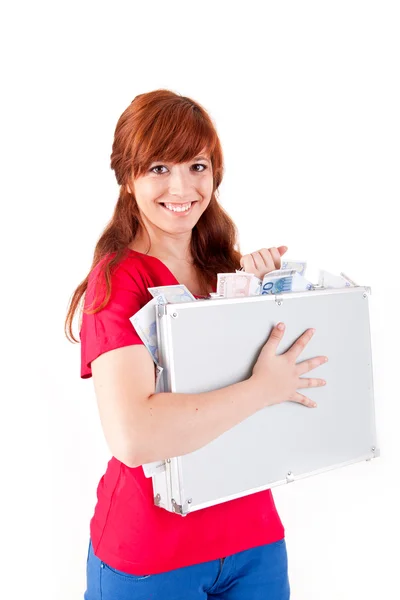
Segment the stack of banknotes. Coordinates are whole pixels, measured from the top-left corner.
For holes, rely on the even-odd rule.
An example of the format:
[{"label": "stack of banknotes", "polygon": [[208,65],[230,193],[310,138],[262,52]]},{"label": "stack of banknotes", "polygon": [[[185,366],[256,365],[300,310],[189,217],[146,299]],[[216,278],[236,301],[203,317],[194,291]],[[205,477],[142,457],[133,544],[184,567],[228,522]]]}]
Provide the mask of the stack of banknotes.
[{"label": "stack of banknotes", "polygon": [[[324,270],[319,270],[318,283],[313,283],[306,278],[306,271],[307,263],[303,261],[294,261],[282,260],[281,269],[269,272],[262,280],[258,278],[253,274],[238,270],[234,273],[217,273],[217,289],[215,293],[210,293],[208,298],[236,298],[301,291],[310,291],[318,289],[341,288],[358,285],[343,273],[336,275]],[[157,341],[156,312],[156,306],[160,304],[198,301],[183,284],[167,286],[153,287],[147,288],[154,298],[129,319],[148,350],[155,364],[155,392],[164,391],[162,377],[163,368],[160,364]],[[164,460],[142,465],[146,477],[151,477],[164,469]]]},{"label": "stack of banknotes", "polygon": [[270,272],[261,280],[252,274],[241,271],[237,271],[234,273],[219,273],[217,289],[216,293],[210,295],[213,297],[221,297],[225,298],[238,297],[244,297],[256,295],[275,294],[290,292],[304,291],[325,288],[339,288],[356,285],[352,280],[342,273],[338,276],[330,273],[324,270],[319,270],[319,278],[317,283],[313,283],[307,279],[305,274],[307,263],[303,261],[289,261],[283,260],[281,269]]}]

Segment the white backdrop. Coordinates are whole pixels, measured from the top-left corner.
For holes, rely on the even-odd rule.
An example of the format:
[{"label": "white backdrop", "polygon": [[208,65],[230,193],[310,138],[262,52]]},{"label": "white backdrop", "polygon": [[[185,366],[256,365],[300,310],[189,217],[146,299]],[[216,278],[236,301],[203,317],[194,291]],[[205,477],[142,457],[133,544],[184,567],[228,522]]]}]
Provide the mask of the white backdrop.
[{"label": "white backdrop", "polygon": [[370,298],[375,395],[380,458],[274,488],[274,498],[286,530],[292,600],[374,600],[396,595],[400,529],[398,480],[399,450],[398,346],[399,330],[398,221],[399,187],[399,15],[396,1],[215,2],[87,2],[15,2],[2,12],[0,37],[3,57],[1,239],[3,250],[2,307],[3,358],[0,431],[2,456],[1,531],[3,556],[0,595],[8,600],[19,598],[69,600],[83,598],[89,525],[96,500],[96,487],[110,457],[99,422],[92,380],[80,380],[80,346],[70,344],[62,333],[69,297],[88,272],[96,242],[113,211],[119,191],[109,163],[114,129],[120,115],[137,94],[164,87],[199,101],[212,116],[224,149],[226,173],[220,192],[221,201],[239,227],[242,254],[264,247],[288,245],[287,258],[308,260],[310,265],[348,274],[358,283],[373,288]]}]

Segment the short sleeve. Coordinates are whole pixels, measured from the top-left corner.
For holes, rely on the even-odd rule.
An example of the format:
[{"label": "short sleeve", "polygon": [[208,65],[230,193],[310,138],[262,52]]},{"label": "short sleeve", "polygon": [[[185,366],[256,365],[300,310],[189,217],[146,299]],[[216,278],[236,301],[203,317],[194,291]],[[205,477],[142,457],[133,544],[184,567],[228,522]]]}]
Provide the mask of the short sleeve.
[{"label": "short sleeve", "polygon": [[[103,353],[117,348],[135,344],[144,344],[129,319],[148,302],[147,289],[139,272],[135,267],[127,269],[119,264],[111,276],[111,296],[106,306],[95,314],[89,314],[83,313],[80,332],[81,346],[81,379],[92,377],[91,362]],[[92,271],[89,276],[87,289],[84,304],[84,309],[96,307],[100,305],[105,297],[105,277],[99,268],[100,262]],[[92,307],[95,296],[97,292],[97,297]]]}]

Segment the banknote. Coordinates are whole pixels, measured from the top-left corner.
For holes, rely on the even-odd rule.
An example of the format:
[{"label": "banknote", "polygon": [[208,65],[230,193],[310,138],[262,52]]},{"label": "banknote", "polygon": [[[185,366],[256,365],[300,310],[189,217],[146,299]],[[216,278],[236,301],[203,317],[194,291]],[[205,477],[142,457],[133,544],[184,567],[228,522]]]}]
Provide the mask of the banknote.
[{"label": "banknote", "polygon": [[356,283],[351,279],[345,273],[341,272],[340,274],[343,278],[349,282],[352,287],[358,287]]},{"label": "banknote", "polygon": [[155,309],[156,311],[156,306],[166,300],[164,295],[160,294],[151,300],[136,313],[130,319],[136,331],[150,353],[155,363],[159,366],[159,360],[157,339],[156,316]]},{"label": "banknote", "polygon": [[251,296],[261,295],[262,285],[262,280],[257,277],[254,275],[250,282],[249,293],[250,297]]},{"label": "banknote", "polygon": [[168,301],[165,295],[161,293],[153,297],[156,299],[156,304],[167,304],[168,302]]},{"label": "banknote", "polygon": [[319,270],[319,276],[318,285],[324,288],[336,288],[338,289],[348,287],[352,287],[353,285],[347,278],[340,275],[336,275],[329,272],[325,270]]},{"label": "banknote", "polygon": [[159,365],[155,364],[155,393],[159,393],[164,391],[163,386],[163,378],[162,374],[164,369]]},{"label": "banknote", "polygon": [[294,269],[282,269],[280,270],[272,271],[265,275],[262,282],[261,295],[274,294],[279,294],[287,292],[302,291],[312,290],[314,286],[304,277],[300,273]]},{"label": "banknote", "polygon": [[305,276],[306,266],[307,266],[307,262],[303,261],[283,260],[283,258],[281,264],[281,269],[287,269],[296,270],[300,275]]},{"label": "banknote", "polygon": [[149,463],[143,464],[142,467],[144,474],[146,478],[149,478],[158,473],[165,471],[165,461],[161,460],[162,461],[156,461]]},{"label": "banknote", "polygon": [[217,294],[225,298],[246,297],[250,295],[251,282],[253,278],[253,274],[242,271],[238,271],[235,273],[217,273]]},{"label": "banknote", "polygon": [[179,284],[175,285],[154,287],[147,288],[153,297],[155,297],[162,294],[166,297],[167,303],[175,303],[191,301],[195,301],[196,299],[187,288],[184,284]]},{"label": "banknote", "polygon": [[309,291],[314,289],[314,284],[305,277],[303,276],[298,272],[297,272],[293,275],[292,280],[291,291],[295,292],[299,291]]},{"label": "banknote", "polygon": [[[250,278],[249,292],[249,296],[260,295],[261,293],[262,280],[258,278],[255,274],[251,274],[253,275],[251,279]],[[239,269],[241,270],[236,270],[236,274],[243,275],[244,272],[243,269]]]},{"label": "banknote", "polygon": [[[295,270],[304,276],[306,271],[307,263],[306,261],[297,261],[286,259],[282,259],[281,264],[280,270],[284,269],[286,270],[288,269]],[[244,271],[244,270],[243,266],[239,271],[235,272],[240,272]]]},{"label": "banknote", "polygon": [[175,302],[191,301],[195,299],[189,291],[184,285],[175,285],[171,286],[164,286],[148,288],[154,298],[149,302],[136,313],[130,319],[136,331],[150,353],[156,365],[159,365],[159,358],[157,338],[157,334],[156,315],[155,310],[157,305]]}]

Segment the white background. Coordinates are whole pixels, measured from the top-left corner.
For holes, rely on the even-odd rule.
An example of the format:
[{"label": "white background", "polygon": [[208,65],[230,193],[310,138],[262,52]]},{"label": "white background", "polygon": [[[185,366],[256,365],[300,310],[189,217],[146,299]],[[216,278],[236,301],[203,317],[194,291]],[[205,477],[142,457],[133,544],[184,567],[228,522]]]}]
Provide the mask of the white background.
[{"label": "white background", "polygon": [[89,272],[96,240],[111,217],[119,191],[109,164],[114,128],[119,117],[136,95],[163,87],[195,99],[208,110],[221,137],[226,170],[219,198],[238,226],[242,253],[287,244],[287,256],[338,273],[343,270],[359,284],[372,286],[370,302],[376,411],[380,458],[274,488],[275,501],[286,530],[292,600],[342,600],[392,598],[397,594],[400,522],[398,482],[399,448],[398,340],[399,336],[398,212],[399,198],[399,3],[379,1],[213,2],[81,2],[14,2],[1,13],[2,76],[1,117],[1,165],[2,323],[3,345],[0,434],[1,444],[1,598],[83,599],[89,526],[96,499],[96,487],[110,457],[101,429],[91,380],[80,380],[80,346],[69,343],[62,332],[70,294]]}]

